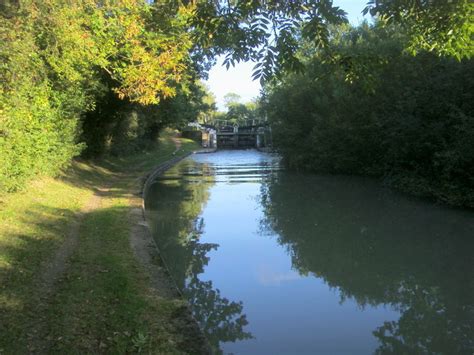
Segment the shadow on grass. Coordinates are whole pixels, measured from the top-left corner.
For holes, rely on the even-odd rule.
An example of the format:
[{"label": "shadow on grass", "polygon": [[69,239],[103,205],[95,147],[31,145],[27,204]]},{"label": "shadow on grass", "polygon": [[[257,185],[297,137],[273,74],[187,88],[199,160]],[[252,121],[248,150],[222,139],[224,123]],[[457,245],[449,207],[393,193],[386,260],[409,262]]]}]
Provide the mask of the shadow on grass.
[{"label": "shadow on grass", "polygon": [[[44,351],[61,352],[73,349],[80,352],[130,352],[147,351],[172,352],[187,351],[184,347],[183,333],[176,324],[183,324],[187,322],[171,322],[175,317],[174,312],[184,304],[181,300],[163,300],[149,294],[146,277],[132,254],[129,243],[128,207],[122,206],[97,209],[81,215],[78,246],[69,258],[65,273],[56,279],[51,290],[45,290],[41,282],[41,274],[46,269],[45,262],[52,260],[59,247],[68,237],[70,227],[78,217],[75,210],[55,208],[37,203],[21,217],[22,231],[15,228],[6,229],[6,235],[0,239],[0,353],[20,353]],[[155,166],[173,157],[174,144],[168,141],[152,150],[123,158],[112,158],[95,161],[75,161],[73,165],[60,179],[67,184],[107,199],[131,197],[138,185],[136,180]],[[186,149],[191,150],[191,144],[185,143]]]},{"label": "shadow on grass", "polygon": [[128,207],[113,207],[94,210],[83,215],[80,229],[79,242],[68,261],[65,272],[55,280],[52,289],[44,290],[39,282],[43,271],[42,262],[54,257],[55,251],[66,236],[62,227],[73,216],[71,211],[38,205],[24,219],[36,233],[30,234],[11,233],[7,239],[10,243],[1,248],[1,257],[8,261],[8,266],[0,266],[0,352],[12,353],[77,351],[82,352],[108,352],[119,353],[145,351],[173,352],[186,350],[189,343],[181,334],[189,334],[189,323],[176,321],[176,314],[182,314],[183,300],[163,300],[149,292],[147,279],[129,247],[129,236]]},{"label": "shadow on grass", "polygon": [[175,155],[173,155],[174,147],[168,146],[163,146],[161,150],[144,151],[138,154],[120,158],[112,157],[106,159],[85,161],[80,159],[76,160],[71,168],[61,178],[61,180],[72,186],[93,190],[98,196],[117,197],[125,197],[130,196],[130,190],[137,186],[130,186],[134,181],[144,177],[148,173],[160,164],[177,156],[184,156],[194,148],[195,144],[186,144],[186,148],[181,150]]}]

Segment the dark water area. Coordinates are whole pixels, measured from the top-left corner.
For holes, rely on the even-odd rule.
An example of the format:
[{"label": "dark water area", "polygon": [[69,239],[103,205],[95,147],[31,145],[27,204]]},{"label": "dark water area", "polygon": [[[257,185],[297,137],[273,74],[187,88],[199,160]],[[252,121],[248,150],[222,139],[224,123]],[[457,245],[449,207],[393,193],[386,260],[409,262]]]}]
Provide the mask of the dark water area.
[{"label": "dark water area", "polygon": [[158,246],[175,281],[184,294],[216,353],[253,354],[474,354],[474,212],[452,209],[400,195],[369,179],[340,176],[322,176],[288,172],[281,169],[278,156],[250,151],[220,151],[216,153],[195,155],[183,161],[155,181],[145,202],[147,217]]}]

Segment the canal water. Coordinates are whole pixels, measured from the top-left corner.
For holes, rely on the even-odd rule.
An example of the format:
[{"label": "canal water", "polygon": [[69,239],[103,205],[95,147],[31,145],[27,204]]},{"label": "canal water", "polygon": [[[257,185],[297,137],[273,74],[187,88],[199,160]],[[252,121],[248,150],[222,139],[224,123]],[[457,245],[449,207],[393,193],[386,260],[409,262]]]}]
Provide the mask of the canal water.
[{"label": "canal water", "polygon": [[289,172],[280,168],[278,156],[249,150],[245,151],[222,151],[212,154],[198,154],[184,160],[154,181],[146,200],[146,214],[157,244],[174,279],[188,300],[215,353],[236,354],[428,354],[474,354],[474,214],[469,211],[451,209],[398,194],[369,179],[341,176],[322,176]]}]

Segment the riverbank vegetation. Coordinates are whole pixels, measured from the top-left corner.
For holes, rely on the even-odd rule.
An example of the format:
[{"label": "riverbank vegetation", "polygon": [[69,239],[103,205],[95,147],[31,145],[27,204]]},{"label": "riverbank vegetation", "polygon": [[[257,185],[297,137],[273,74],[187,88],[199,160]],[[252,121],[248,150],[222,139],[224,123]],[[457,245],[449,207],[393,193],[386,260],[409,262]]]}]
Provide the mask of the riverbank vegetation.
[{"label": "riverbank vegetation", "polygon": [[[111,153],[116,155],[136,151],[153,143],[162,128],[169,125],[178,126],[197,117],[200,111],[210,108],[204,99],[206,95],[199,84],[217,55],[225,55],[224,64],[228,67],[240,61],[255,60],[254,78],[264,82],[285,72],[302,70],[306,61],[299,54],[308,42],[319,48],[332,48],[330,26],[343,23],[345,12],[328,1],[296,1],[291,3],[244,1],[227,2],[161,1],[127,0],[98,2],[91,0],[76,0],[67,3],[59,0],[8,0],[0,3],[0,83],[0,193],[21,189],[30,180],[38,176],[54,176],[71,163],[72,159],[80,154],[90,157]],[[413,5],[411,0],[379,2],[370,1],[365,11],[375,14],[385,26],[395,23],[404,27],[407,38],[405,47],[414,53],[424,49],[459,59],[472,55],[472,5],[469,0],[422,2]],[[369,65],[372,59],[367,56],[365,65]]]},{"label": "riverbank vegetation", "polygon": [[[152,350],[159,353],[181,353],[199,346],[190,344],[189,324],[180,323],[180,315],[187,312],[184,301],[150,291],[148,276],[135,258],[129,242],[131,223],[129,214],[133,204],[131,192],[138,190],[138,178],[153,167],[175,156],[183,155],[197,148],[192,141],[183,140],[180,150],[173,154],[176,148],[170,137],[161,138],[159,145],[146,153],[92,162],[76,162],[59,179],[45,178],[32,183],[23,191],[8,195],[1,200],[0,223],[0,347],[0,353],[55,352],[69,351],[126,353]],[[77,241],[65,249],[69,239]],[[62,255],[68,255],[68,261],[61,260]]]},{"label": "riverbank vegetation", "polygon": [[372,26],[364,24],[356,28],[341,26],[332,29],[329,50],[320,50],[307,42],[300,54],[305,67],[304,73],[287,75],[267,86],[263,104],[273,129],[275,144],[289,166],[295,169],[327,173],[367,175],[381,177],[390,185],[419,196],[426,196],[454,205],[474,207],[474,154],[471,148],[474,144],[474,60],[439,56],[422,50],[415,57],[406,51],[409,46],[409,39],[400,26],[387,26],[378,22]]},{"label": "riverbank vegetation", "polygon": [[[158,297],[147,288],[147,275],[141,269],[129,246],[131,190],[146,170],[171,157],[174,146],[168,137],[157,149],[155,143],[165,126],[180,127],[214,106],[200,82],[217,55],[225,55],[225,65],[248,60],[256,61],[254,77],[264,82],[275,76],[283,79],[267,88],[266,105],[281,151],[293,167],[384,176],[400,186],[456,204],[472,206],[473,155],[472,90],[472,6],[469,0],[424,2],[412,7],[412,1],[386,1],[381,5],[371,1],[367,9],[378,14],[380,21],[374,29],[334,27],[344,23],[344,12],[329,1],[233,1],[229,2],[120,0],[114,1],[74,0],[1,0],[0,6],[0,353],[55,352],[75,351],[80,352],[192,352],[193,346],[175,320],[184,303]],[[190,142],[184,142],[180,154],[195,148]],[[305,75],[287,73],[307,70]],[[405,26],[399,35],[396,25]]]},{"label": "riverbank vegetation", "polygon": [[81,153],[89,158],[109,153],[114,154],[132,153],[154,143],[161,129],[168,125],[178,126],[181,122],[194,119],[204,105],[200,99],[205,94],[198,82],[197,70],[190,57],[191,35],[186,26],[192,8],[183,5],[154,3],[152,7],[141,1],[104,2],[99,7],[95,1],[76,1],[69,3],[54,0],[46,1],[6,1],[1,7],[0,46],[0,76],[2,84],[0,94],[0,192],[14,191],[22,188],[28,180],[36,176],[53,176],[70,164],[73,158]]}]

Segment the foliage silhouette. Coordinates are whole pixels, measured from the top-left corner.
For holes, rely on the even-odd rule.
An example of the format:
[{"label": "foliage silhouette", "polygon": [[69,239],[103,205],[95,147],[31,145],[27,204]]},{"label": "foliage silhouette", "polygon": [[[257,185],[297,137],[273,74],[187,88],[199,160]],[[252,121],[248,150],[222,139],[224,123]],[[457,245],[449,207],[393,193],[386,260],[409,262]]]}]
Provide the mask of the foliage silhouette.
[{"label": "foliage silhouette", "polygon": [[338,289],[342,301],[349,298],[358,302],[361,307],[386,304],[402,313],[399,321],[382,324],[373,334],[381,341],[377,353],[472,353],[474,346],[471,337],[474,330],[474,283],[471,276],[474,272],[472,259],[474,223],[469,212],[453,211],[428,204],[419,209],[420,201],[412,201],[377,186],[376,182],[350,177],[329,177],[290,173],[283,173],[262,188],[266,216],[262,224],[263,228],[271,230],[279,235],[278,242],[289,250],[294,268],[302,274],[323,278],[329,286]]},{"label": "foliage silhouette", "polygon": [[474,207],[474,156],[468,147],[474,142],[474,87],[473,59],[458,61],[451,58],[442,58],[423,51],[414,57],[404,53],[407,39],[401,28],[364,24],[357,28],[340,27],[333,30],[331,44],[331,55],[308,44],[300,55],[307,65],[306,73],[289,75],[267,87],[262,104],[272,126],[274,144],[282,154],[288,166],[294,169],[320,172],[378,176],[392,186],[415,195],[426,196],[449,204]]}]

